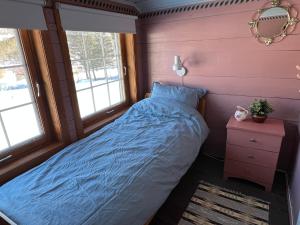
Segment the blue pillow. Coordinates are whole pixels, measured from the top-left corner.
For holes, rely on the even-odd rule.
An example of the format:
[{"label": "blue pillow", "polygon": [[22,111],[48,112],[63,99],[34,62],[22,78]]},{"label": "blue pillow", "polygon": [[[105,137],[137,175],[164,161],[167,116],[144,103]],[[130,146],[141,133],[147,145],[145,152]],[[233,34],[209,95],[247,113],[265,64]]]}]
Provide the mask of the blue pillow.
[{"label": "blue pillow", "polygon": [[202,97],[207,93],[207,90],[202,88],[191,88],[183,86],[163,85],[157,82],[154,82],[153,85],[151,97],[167,98],[175,100],[186,104],[194,108],[197,108],[199,100]]}]

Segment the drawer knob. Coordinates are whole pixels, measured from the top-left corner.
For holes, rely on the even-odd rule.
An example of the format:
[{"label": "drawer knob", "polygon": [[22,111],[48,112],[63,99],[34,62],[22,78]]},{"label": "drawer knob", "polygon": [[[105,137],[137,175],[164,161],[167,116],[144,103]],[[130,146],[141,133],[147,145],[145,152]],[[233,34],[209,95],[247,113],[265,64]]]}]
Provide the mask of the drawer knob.
[{"label": "drawer knob", "polygon": [[251,155],[248,155],[249,160],[250,159],[254,159],[255,157]]},{"label": "drawer knob", "polygon": [[253,138],[252,138],[248,141],[255,143],[257,141]]}]

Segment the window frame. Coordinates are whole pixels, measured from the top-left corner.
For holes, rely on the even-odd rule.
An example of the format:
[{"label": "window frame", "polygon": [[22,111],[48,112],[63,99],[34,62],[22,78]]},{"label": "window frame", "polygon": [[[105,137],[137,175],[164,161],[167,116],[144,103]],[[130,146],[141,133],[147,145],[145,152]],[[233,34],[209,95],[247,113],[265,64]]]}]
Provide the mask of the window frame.
[{"label": "window frame", "polygon": [[[30,31],[26,30],[16,29],[19,37],[20,45],[24,59],[25,64],[28,74],[28,79],[31,89],[34,101],[35,102],[40,121],[40,124],[43,130],[43,134],[33,139],[29,139],[25,141],[3,150],[0,155],[0,159],[1,163],[0,167],[15,160],[23,157],[41,148],[50,143],[53,139],[53,130],[51,124],[51,119],[49,113],[49,106],[48,106],[39,69],[37,62],[37,58],[36,54],[34,50],[33,43]],[[35,84],[40,85],[37,91],[37,86]]]},{"label": "window frame", "polygon": [[66,65],[68,65],[70,72],[72,76],[72,84],[73,88],[72,94],[75,101],[76,98],[76,102],[78,109],[78,113],[76,113],[77,121],[81,121],[82,129],[81,133],[85,134],[85,129],[97,123],[115,115],[123,111],[130,106],[130,96],[129,91],[130,89],[129,84],[129,80],[127,72],[126,72],[128,67],[126,55],[126,51],[125,34],[119,32],[119,43],[121,54],[121,60],[122,66],[121,70],[123,74],[122,75],[124,94],[125,100],[119,104],[107,108],[101,111],[96,112],[83,118],[81,116],[79,110],[79,106],[78,102],[76,89],[75,84],[73,77],[72,65],[70,56],[69,47],[67,41],[67,36],[65,31],[63,31],[63,37],[65,46],[65,53],[66,55],[65,60],[67,61]]}]

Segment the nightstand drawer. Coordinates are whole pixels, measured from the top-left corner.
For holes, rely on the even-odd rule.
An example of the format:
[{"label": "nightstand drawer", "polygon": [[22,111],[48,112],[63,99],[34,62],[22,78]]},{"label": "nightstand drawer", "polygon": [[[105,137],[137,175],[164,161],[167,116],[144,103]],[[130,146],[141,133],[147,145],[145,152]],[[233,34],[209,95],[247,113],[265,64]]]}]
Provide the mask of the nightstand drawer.
[{"label": "nightstand drawer", "polygon": [[270,152],[262,150],[259,150],[251,148],[239,146],[235,145],[227,144],[226,155],[226,159],[239,161],[248,163],[252,164],[256,164],[264,167],[275,168],[276,168],[278,156],[278,153]]},{"label": "nightstand drawer", "polygon": [[263,184],[272,184],[275,171],[274,169],[259,166],[246,163],[242,162],[239,162],[232,160],[227,159],[225,163],[225,172],[235,177],[251,180],[251,181]]},{"label": "nightstand drawer", "polygon": [[280,151],[281,141],[282,141],[282,137],[263,134],[262,133],[252,132],[240,130],[228,129],[227,136],[227,143],[246,147],[262,149],[267,151],[278,152]]}]

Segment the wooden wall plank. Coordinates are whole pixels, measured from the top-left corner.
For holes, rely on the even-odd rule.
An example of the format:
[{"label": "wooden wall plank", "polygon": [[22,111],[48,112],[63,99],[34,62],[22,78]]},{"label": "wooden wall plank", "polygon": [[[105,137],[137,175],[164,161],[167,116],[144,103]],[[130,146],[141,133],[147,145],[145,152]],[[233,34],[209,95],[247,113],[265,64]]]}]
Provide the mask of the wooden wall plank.
[{"label": "wooden wall plank", "polygon": [[184,78],[184,84],[188,86],[192,86],[194,87],[199,86],[203,86],[208,88],[211,93],[219,94],[236,95],[236,94],[244,96],[259,96],[277,98],[283,98],[298,99],[299,95],[298,91],[299,87],[298,80],[296,79],[259,78],[248,78],[226,77],[205,77],[192,76]]},{"label": "wooden wall plank", "polygon": [[[299,41],[298,35],[293,33],[287,37],[284,41],[277,43],[271,45],[267,47],[262,44],[258,45],[256,39],[251,36],[241,38],[237,37],[228,39],[208,39],[200,40],[197,37],[193,39],[189,40],[181,41],[182,40],[175,41],[171,41],[163,42],[159,41],[157,42],[149,40],[143,43],[139,38],[140,44],[146,44],[148,53],[152,53],[169,52],[173,53],[175,49],[178,51],[191,51],[197,49],[201,49],[201,52],[225,52],[232,51],[236,52],[251,51],[287,51],[291,51],[300,50]],[[243,48],[238,48],[236,47],[243,46]],[[247,45],[244,44],[247,43]]]},{"label": "wooden wall plank", "polygon": [[[210,77],[192,76],[183,78],[183,83],[181,83],[181,78],[175,75],[171,76],[153,76],[150,81],[150,85],[153,81],[159,81],[164,82],[172,80],[173,83],[182,84],[192,87],[204,87],[208,89],[210,93],[215,94],[224,95],[235,95],[237,94],[243,96],[251,96],[249,97],[261,96],[273,98],[278,98],[299,99],[299,95],[298,91],[299,87],[299,83],[297,79],[288,79],[254,78],[249,78],[227,77],[220,77],[214,76]],[[255,88],[255,92],[253,91]]]},{"label": "wooden wall plank", "polygon": [[[206,118],[207,122],[210,127],[221,128],[225,126],[228,120],[234,113],[237,105],[239,105],[247,108],[250,104],[256,97],[254,96],[253,97],[234,95],[228,95],[208,94],[206,98],[207,98]],[[298,121],[300,110],[300,99],[296,100],[289,99],[273,98],[267,98],[273,106],[275,110],[270,116],[280,119],[285,119],[283,120],[294,122]],[[258,97],[262,96],[257,96]]]},{"label": "wooden wall plank", "polygon": [[153,54],[149,53],[147,55],[147,61],[143,62],[146,69],[147,67],[147,73],[157,76],[173,75],[172,66],[174,59],[174,55],[180,55],[184,65],[187,67],[188,71],[186,78],[196,76],[221,76],[250,77],[287,78],[291,78],[295,79],[297,74],[296,65],[299,64],[300,51],[235,51],[213,52],[204,52],[199,49],[195,48],[192,50],[188,48],[181,50],[175,48],[173,52],[162,52]]},{"label": "wooden wall plank", "polygon": [[[147,24],[147,26],[139,26],[140,31],[137,33],[142,35],[144,39],[141,39],[146,42],[162,42],[175,41],[200,40],[228,38],[234,38],[251,37],[252,35],[249,28],[248,23],[252,16],[253,12],[246,12],[238,14],[233,14],[215,17],[206,17],[180,21],[176,21],[167,23],[163,23]],[[299,35],[299,28],[294,33]],[[224,24],[229,24],[229,26],[225,26]]]},{"label": "wooden wall plank", "polygon": [[137,102],[139,93],[138,92],[138,78],[137,74],[136,57],[136,44],[135,46],[136,40],[136,36],[133,34],[126,34],[125,36],[126,54],[127,72],[129,84],[130,102],[133,103]]},{"label": "wooden wall plank", "polygon": [[59,14],[58,9],[52,9],[53,18],[55,22],[55,29],[59,40],[59,44],[53,46],[55,50],[56,47],[59,52],[60,56],[59,57],[60,60],[55,63],[59,65],[58,69],[62,70],[62,66],[64,67],[64,71],[65,81],[68,93],[68,99],[65,99],[66,105],[71,103],[72,111],[72,117],[68,118],[68,123],[75,123],[75,125],[68,125],[69,129],[75,128],[75,130],[71,130],[69,131],[72,138],[71,141],[74,142],[79,139],[83,137],[83,127],[82,122],[80,116],[79,107],[76,95],[75,85],[74,83],[72,70],[69,53],[67,45],[67,40],[64,28],[62,28]]},{"label": "wooden wall plank", "polygon": [[[174,74],[175,75],[163,76],[155,76],[151,77],[150,81],[149,79],[148,87],[151,87],[152,83],[155,82],[159,82],[164,84],[177,85],[183,85],[183,78],[178,76]],[[148,90],[149,92],[149,89]]]},{"label": "wooden wall plank", "polygon": [[[46,46],[44,54],[47,59],[43,64],[45,69],[44,73],[49,73],[49,75],[52,79],[51,83],[56,84],[52,87],[56,91],[50,90],[48,91],[55,95],[58,100],[49,103],[53,105],[58,108],[57,112],[63,120],[61,125],[62,129],[61,135],[66,136],[64,143],[67,144],[72,143],[78,139],[76,132],[76,128],[74,131],[74,125],[73,125],[75,116],[74,115],[73,105],[71,104],[69,87],[67,81],[66,69],[63,58],[61,47],[61,43],[59,39],[54,13],[52,8],[44,8],[44,13],[46,18],[48,30],[46,31],[41,31],[43,37],[40,43]],[[57,126],[58,126],[58,123],[53,123]],[[42,47],[37,49],[44,49]],[[37,33],[39,31],[34,31]],[[47,85],[47,87],[51,85]]]}]

